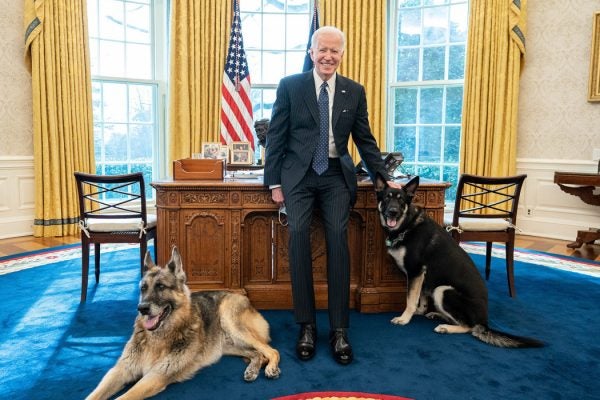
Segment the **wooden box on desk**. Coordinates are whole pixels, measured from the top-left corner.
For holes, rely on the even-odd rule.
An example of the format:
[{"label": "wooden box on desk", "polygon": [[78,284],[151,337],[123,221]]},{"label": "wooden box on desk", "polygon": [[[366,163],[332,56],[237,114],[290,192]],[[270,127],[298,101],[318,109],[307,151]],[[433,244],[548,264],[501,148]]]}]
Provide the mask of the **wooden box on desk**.
[{"label": "wooden box on desk", "polygon": [[224,180],[225,160],[221,159],[196,159],[188,158],[173,161],[173,180]]}]

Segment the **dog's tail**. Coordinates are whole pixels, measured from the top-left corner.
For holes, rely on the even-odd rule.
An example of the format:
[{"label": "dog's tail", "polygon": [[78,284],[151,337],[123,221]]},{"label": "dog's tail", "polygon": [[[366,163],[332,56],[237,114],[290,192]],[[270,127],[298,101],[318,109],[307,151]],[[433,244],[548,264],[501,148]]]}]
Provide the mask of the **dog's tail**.
[{"label": "dog's tail", "polygon": [[472,330],[471,334],[478,339],[488,344],[499,347],[508,348],[530,348],[543,347],[544,343],[536,339],[514,335],[492,329],[486,326],[481,325],[477,325]]}]

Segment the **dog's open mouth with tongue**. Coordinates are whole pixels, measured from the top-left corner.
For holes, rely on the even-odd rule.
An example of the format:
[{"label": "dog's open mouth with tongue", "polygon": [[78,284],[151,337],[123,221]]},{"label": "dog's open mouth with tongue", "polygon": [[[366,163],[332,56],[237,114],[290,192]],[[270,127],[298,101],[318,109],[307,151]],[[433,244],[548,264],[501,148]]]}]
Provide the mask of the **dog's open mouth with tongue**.
[{"label": "dog's open mouth with tongue", "polygon": [[167,305],[161,309],[159,313],[153,314],[151,312],[152,307],[148,306],[146,307],[142,306],[138,307],[139,312],[143,315],[142,323],[143,327],[147,330],[152,331],[158,328],[162,322],[170,313],[172,309],[170,305]]}]

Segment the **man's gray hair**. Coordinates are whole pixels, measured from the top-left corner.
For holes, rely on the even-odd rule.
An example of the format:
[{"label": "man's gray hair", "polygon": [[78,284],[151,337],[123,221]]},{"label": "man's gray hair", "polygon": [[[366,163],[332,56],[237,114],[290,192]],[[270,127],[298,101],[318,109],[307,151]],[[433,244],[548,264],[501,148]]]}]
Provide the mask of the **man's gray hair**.
[{"label": "man's gray hair", "polygon": [[313,34],[311,38],[311,48],[315,49],[316,43],[319,35],[323,33],[331,33],[339,35],[341,39],[342,43],[342,49],[340,50],[344,50],[345,46],[345,33],[336,27],[332,26],[323,26],[316,30]]}]

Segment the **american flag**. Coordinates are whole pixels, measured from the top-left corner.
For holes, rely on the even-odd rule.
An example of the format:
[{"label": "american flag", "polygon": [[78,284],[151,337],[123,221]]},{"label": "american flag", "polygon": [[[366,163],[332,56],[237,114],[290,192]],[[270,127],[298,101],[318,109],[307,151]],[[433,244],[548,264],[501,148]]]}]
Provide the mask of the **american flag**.
[{"label": "american flag", "polygon": [[303,72],[310,71],[313,67],[313,63],[308,52],[311,46],[311,39],[313,34],[319,27],[318,3],[318,0],[314,0],[314,5],[310,29],[308,37],[307,50],[305,57],[303,68]]},{"label": "american flag", "polygon": [[239,0],[234,0],[234,15],[231,28],[228,52],[225,64],[221,91],[222,95],[221,108],[221,143],[226,144],[236,141],[245,141],[250,142],[251,148],[254,149],[253,122],[253,114],[250,96],[251,86],[248,66],[243,44],[239,4]]}]

